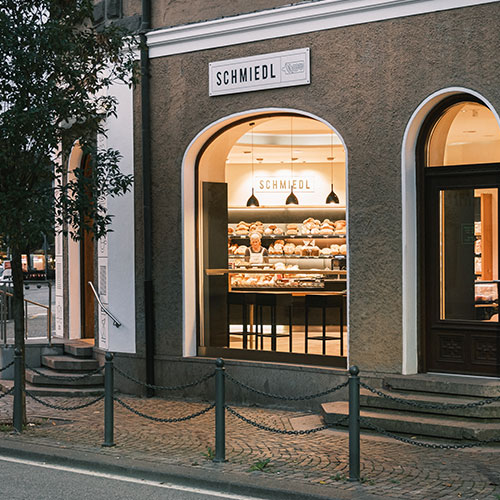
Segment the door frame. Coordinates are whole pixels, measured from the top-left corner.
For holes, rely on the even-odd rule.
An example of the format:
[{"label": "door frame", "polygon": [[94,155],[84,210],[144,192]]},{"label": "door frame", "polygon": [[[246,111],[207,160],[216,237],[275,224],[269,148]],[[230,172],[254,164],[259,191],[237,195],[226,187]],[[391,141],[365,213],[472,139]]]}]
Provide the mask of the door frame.
[{"label": "door frame", "polygon": [[[438,279],[435,260],[436,255],[430,255],[433,238],[438,242],[439,234],[439,227],[432,223],[432,206],[438,202],[431,197],[437,195],[441,189],[476,188],[496,187],[500,189],[500,163],[434,167],[426,167],[426,149],[432,128],[447,109],[455,104],[466,101],[479,103],[492,110],[490,106],[477,97],[467,93],[457,93],[444,99],[431,110],[424,121],[416,142],[417,217],[417,265],[419,271],[417,275],[419,320],[418,353],[418,372],[427,372],[430,368],[429,363],[432,346],[429,341],[431,328],[438,325],[444,329],[454,328],[468,330],[473,326],[476,331],[499,331],[500,324],[482,324],[475,321],[455,320],[437,320],[427,306],[429,299],[439,300],[439,286],[432,288],[432,281]],[[461,372],[450,371],[445,373],[463,374]],[[483,375],[480,373],[466,373],[470,375]]]}]

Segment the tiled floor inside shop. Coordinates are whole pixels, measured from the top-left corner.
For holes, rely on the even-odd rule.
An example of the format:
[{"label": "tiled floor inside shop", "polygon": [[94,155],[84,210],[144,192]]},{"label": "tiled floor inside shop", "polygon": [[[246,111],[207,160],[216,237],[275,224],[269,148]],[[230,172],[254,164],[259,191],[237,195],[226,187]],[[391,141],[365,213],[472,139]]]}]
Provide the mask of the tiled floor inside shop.
[{"label": "tiled floor inside shop", "polygon": [[[326,340],[326,355],[335,356],[347,356],[347,330],[344,326],[343,342],[344,346],[343,355],[340,351],[340,340]],[[300,326],[293,330],[292,335],[292,352],[301,354],[305,353],[305,334],[304,327]],[[322,340],[308,340],[308,354],[314,354],[319,355],[323,354],[323,344]],[[278,337],[276,350],[279,352],[290,352],[289,338],[287,337]],[[241,335],[230,335],[230,348],[243,349],[243,340]],[[247,349],[261,349],[259,337],[257,346],[255,334],[248,335]],[[328,326],[327,333],[327,337],[340,337],[340,330],[338,326]],[[321,327],[310,327],[308,337],[318,337],[322,335]],[[268,337],[264,337],[262,350],[271,351],[271,339]],[[287,333],[287,328],[278,324],[278,335],[281,333]],[[264,334],[270,334],[269,330],[264,330]],[[232,329],[238,327],[235,325],[231,325]]]}]

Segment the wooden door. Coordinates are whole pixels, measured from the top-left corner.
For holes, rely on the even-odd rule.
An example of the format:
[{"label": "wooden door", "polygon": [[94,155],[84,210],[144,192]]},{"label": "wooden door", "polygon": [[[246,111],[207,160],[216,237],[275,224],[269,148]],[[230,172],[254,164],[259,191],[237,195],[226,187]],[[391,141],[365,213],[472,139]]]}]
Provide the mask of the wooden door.
[{"label": "wooden door", "polygon": [[500,326],[498,310],[499,219],[500,166],[476,166],[445,167],[429,170],[425,180],[424,293],[425,327],[425,370],[429,371],[462,374],[500,376]]},{"label": "wooden door", "polygon": [[213,276],[207,276],[205,269],[227,269],[228,265],[227,236],[228,219],[227,202],[227,183],[203,182],[202,191],[201,243],[202,261],[203,305],[202,324],[204,343],[210,347],[228,347],[227,302],[227,275]]}]

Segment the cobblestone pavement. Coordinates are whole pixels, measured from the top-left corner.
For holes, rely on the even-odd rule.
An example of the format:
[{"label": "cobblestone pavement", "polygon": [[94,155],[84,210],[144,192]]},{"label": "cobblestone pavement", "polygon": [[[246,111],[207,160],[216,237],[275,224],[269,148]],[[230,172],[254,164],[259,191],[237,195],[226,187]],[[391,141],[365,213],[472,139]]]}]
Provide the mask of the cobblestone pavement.
[{"label": "cobblestone pavement", "polygon": [[[348,436],[345,430],[325,430],[311,435],[299,436],[278,435],[257,429],[228,414],[226,418],[226,463],[216,464],[207,457],[214,448],[214,409],[195,419],[179,423],[158,423],[144,419],[115,404],[115,448],[101,448],[103,437],[103,402],[76,411],[63,411],[48,408],[28,399],[28,420],[35,423],[18,440],[73,448],[82,451],[90,451],[148,462],[171,464],[252,475],[267,474],[308,484],[324,485],[326,491],[332,487],[349,490],[361,489],[365,492],[392,499],[500,499],[500,446],[459,450],[423,449],[363,432],[361,442],[361,486],[347,481],[348,471]],[[128,396],[119,396],[129,405],[146,414],[161,418],[180,417],[197,412],[210,404],[153,398],[145,399]],[[236,407],[237,411],[249,418],[269,426],[289,430],[297,419],[313,428],[318,426],[319,420],[311,414],[253,407]],[[0,398],[0,421],[6,422],[11,418],[12,396]],[[81,399],[46,397],[44,401],[63,406],[72,406],[86,401]],[[270,459],[263,472],[250,471],[251,466]]]}]

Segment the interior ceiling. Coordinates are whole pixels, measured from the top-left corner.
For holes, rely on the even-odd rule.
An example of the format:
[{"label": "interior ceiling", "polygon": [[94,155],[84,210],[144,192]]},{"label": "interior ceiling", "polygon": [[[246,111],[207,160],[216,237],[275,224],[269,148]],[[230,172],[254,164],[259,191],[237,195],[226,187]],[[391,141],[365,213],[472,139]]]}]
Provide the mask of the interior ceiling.
[{"label": "interior ceiling", "polygon": [[[339,137],[327,125],[314,119],[303,117],[279,116],[259,119],[249,122],[248,131],[244,133],[231,149],[227,158],[227,163],[234,164],[252,164],[252,149],[254,164],[269,164],[290,163],[291,159],[295,163],[325,163],[330,164],[332,160],[336,163],[345,163],[345,157],[344,148]],[[253,132],[253,149],[252,146],[252,130]]]},{"label": "interior ceiling", "polygon": [[463,144],[473,142],[488,143],[500,140],[500,128],[494,115],[487,107],[478,103],[465,103],[457,105],[461,108],[449,129],[447,141],[449,145]]}]

